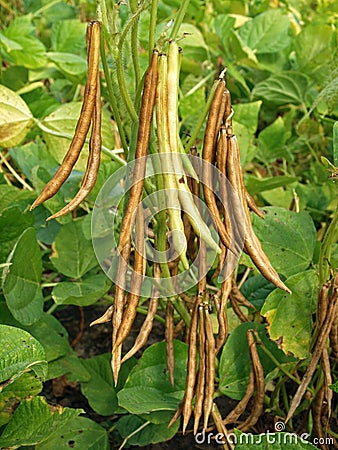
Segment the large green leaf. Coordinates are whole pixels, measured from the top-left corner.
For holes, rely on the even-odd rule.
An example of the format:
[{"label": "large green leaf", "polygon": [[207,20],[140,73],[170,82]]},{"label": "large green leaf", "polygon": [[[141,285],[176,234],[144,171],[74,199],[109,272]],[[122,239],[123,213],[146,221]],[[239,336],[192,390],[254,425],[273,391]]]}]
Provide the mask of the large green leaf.
[{"label": "large green leaf", "polygon": [[82,78],[85,74],[87,70],[87,65],[85,57],[78,56],[72,53],[48,52],[47,56],[49,60],[56,64],[59,69],[68,76]]},{"label": "large green leaf", "polygon": [[19,405],[10,421],[6,427],[0,438],[0,447],[15,447],[31,445],[35,445],[45,440],[76,416],[84,411],[80,409],[76,409],[64,408],[60,406],[51,406],[47,404],[43,397],[35,397],[26,399]]},{"label": "large green leaf", "polygon": [[[273,355],[276,360],[281,364],[293,364],[295,359],[287,356],[278,348],[276,343],[267,338],[265,325],[254,322],[250,323],[246,322],[238,325],[230,335],[223,349],[220,360],[219,371],[219,390],[225,395],[236,400],[240,400],[245,393],[249,378],[250,370],[250,359],[246,334],[249,329],[257,330],[258,334],[264,345]],[[258,353],[264,370],[265,378],[276,369],[275,365],[259,346],[257,346]]]},{"label": "large green leaf", "polygon": [[304,75],[300,73],[285,72],[285,73],[277,75],[273,75],[256,85],[251,93],[256,97],[260,98],[277,105],[291,104],[300,105],[305,104],[305,97],[308,90],[309,82],[308,78]]},{"label": "large green leaf", "polygon": [[103,296],[109,290],[111,283],[109,279],[103,274],[99,274],[90,276],[78,282],[62,282],[57,284],[54,288],[52,294],[55,303],[60,304],[70,304],[82,306],[87,306],[93,304]]},{"label": "large green leaf", "polygon": [[256,132],[258,124],[258,119],[261,106],[262,102],[260,101],[238,104],[233,106],[234,112],[234,118],[236,122],[246,127],[246,128],[251,135],[254,135]]},{"label": "large green leaf", "polygon": [[290,161],[292,158],[285,144],[287,140],[290,137],[291,133],[287,131],[284,122],[283,118],[278,117],[272,124],[265,128],[261,131],[258,137],[258,141],[259,155],[265,162],[273,162],[277,159],[284,158]]},{"label": "large green leaf", "polygon": [[16,206],[8,207],[1,211],[0,216],[0,263],[4,263],[19,237],[24,231],[26,229],[34,224],[34,219],[33,214],[29,213],[24,213]]},{"label": "large green leaf", "polygon": [[[122,437],[123,438],[128,439],[128,444],[140,446],[142,448],[147,446],[150,444],[154,444],[163,442],[172,438],[178,431],[180,424],[178,419],[169,429],[167,423],[154,424],[139,417],[134,415],[128,415],[120,418],[117,425],[117,429]],[[140,431],[137,432],[138,428]]]},{"label": "large green leaf", "polygon": [[273,9],[265,12],[248,21],[240,28],[239,33],[241,39],[244,44],[256,53],[271,53],[280,51],[289,44],[288,29],[289,31],[289,17],[280,9]]},{"label": "large green leaf", "polygon": [[35,447],[36,450],[69,450],[69,448],[74,448],[84,450],[110,450],[108,435],[107,431],[97,423],[85,417],[75,417],[61,427],[50,437]]},{"label": "large green leaf", "polygon": [[8,49],[8,53],[6,55],[6,59],[8,58],[11,63],[31,69],[35,69],[44,66],[46,62],[45,52],[45,48],[41,41],[36,36],[34,27],[31,21],[31,16],[27,15],[26,16],[16,17],[3,32],[3,35],[13,43],[15,43],[21,48],[15,47],[11,43],[11,48]]},{"label": "large green leaf", "polygon": [[7,303],[9,309],[15,318],[21,323],[25,325],[29,325],[37,321],[41,316],[43,309],[43,298],[40,283],[42,272],[42,262],[40,249],[36,239],[36,232],[34,228],[28,228],[21,235],[8,259],[10,265],[4,268],[2,283],[3,290]]},{"label": "large green leaf", "polygon": [[292,295],[286,294],[279,290],[271,292],[261,310],[261,314],[265,316],[269,324],[268,328],[271,339],[277,340],[281,341],[281,347],[285,353],[292,352],[297,358],[306,358],[309,354],[311,339],[312,325],[313,327],[312,314],[315,312],[318,292],[318,280],[314,271],[309,270],[307,271],[298,273],[286,280],[286,284],[292,291]]},{"label": "large green leaf", "polygon": [[322,79],[327,76],[327,70],[323,70],[323,66],[326,67],[333,56],[333,50],[330,45],[331,38],[334,32],[330,25],[319,24],[310,24],[304,28],[296,38],[295,44],[295,48],[299,70],[309,75],[318,76]]},{"label": "large green leaf", "polygon": [[0,315],[2,323],[8,325],[22,328],[28,332],[41,343],[45,351],[45,359],[49,362],[61,357],[65,355],[70,349],[70,345],[68,341],[68,334],[66,330],[58,320],[53,316],[43,312],[41,318],[31,326],[23,326],[17,321],[13,317],[10,313],[5,303],[0,303]]},{"label": "large green leaf", "polygon": [[106,354],[98,356],[82,361],[85,367],[91,376],[90,380],[81,384],[81,390],[88,400],[91,407],[99,414],[103,416],[107,416],[112,415],[118,412],[119,408],[116,394],[117,390],[114,386],[114,382],[110,362],[111,358],[111,354]]},{"label": "large green leaf", "polygon": [[11,379],[13,380],[23,374],[28,369],[32,369],[36,375],[42,378],[46,377],[47,363],[45,360],[45,353],[41,344],[25,330],[5,325],[0,325],[0,382]]},{"label": "large green leaf", "polygon": [[97,265],[97,262],[91,241],[87,240],[84,235],[82,227],[83,219],[78,219],[64,225],[57,236],[53,245],[53,252],[51,258],[51,260],[56,269],[61,273],[69,277],[77,279],[81,278],[84,274]]},{"label": "large green leaf", "polygon": [[[148,420],[159,422],[163,421],[168,423],[173,412],[177,407],[184,394],[186,374],[187,348],[186,344],[179,341],[174,341],[175,357],[175,384],[173,388],[169,379],[169,375],[166,370],[166,360],[165,343],[163,342],[153,345],[144,352],[138,363],[132,370],[124,387],[118,394],[119,405],[128,411],[133,414],[147,414]],[[162,411],[167,411],[164,415]]]},{"label": "large green leaf", "polygon": [[13,207],[17,207],[23,212],[27,210],[27,206],[31,204],[35,197],[34,193],[30,191],[25,190],[21,190],[13,186],[9,185],[0,185],[0,212],[6,208]]},{"label": "large green leaf", "polygon": [[19,144],[25,137],[33,122],[32,116],[31,112],[26,104],[19,95],[4,86],[0,85],[0,145],[4,147],[10,147]]},{"label": "large green leaf", "polygon": [[60,52],[78,54],[85,54],[85,44],[86,24],[76,19],[70,20],[61,20],[54,23],[52,29],[51,40],[53,51]]},{"label": "large green leaf", "polygon": [[260,240],[264,250],[270,259],[272,264],[276,270],[287,277],[307,269],[312,259],[315,246],[316,232],[311,216],[305,212],[296,213],[279,207],[265,207],[265,221],[257,217],[253,217],[253,225],[256,235]]},{"label": "large green leaf", "polygon": [[[81,102],[73,102],[62,105],[43,120],[43,135],[49,150],[58,163],[61,163],[69,147],[71,138],[73,137],[77,121],[80,115],[81,106]],[[105,146],[112,149],[114,144],[113,131],[110,118],[108,111],[104,111],[102,115],[102,141]],[[74,166],[75,170],[85,171],[88,157],[88,144],[85,144],[77,164]],[[69,137],[70,138],[65,138],[53,135],[47,131],[48,129],[52,132],[60,133]],[[88,139],[91,132],[89,130]],[[103,155],[103,159],[108,158]]]}]

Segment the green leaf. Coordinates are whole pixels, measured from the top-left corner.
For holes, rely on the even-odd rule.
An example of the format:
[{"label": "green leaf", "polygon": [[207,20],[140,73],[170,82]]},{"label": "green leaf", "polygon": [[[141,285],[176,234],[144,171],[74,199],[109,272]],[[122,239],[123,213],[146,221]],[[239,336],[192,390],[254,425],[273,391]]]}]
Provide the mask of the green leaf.
[{"label": "green leaf", "polygon": [[64,225],[57,236],[53,245],[53,252],[50,259],[57,270],[64,275],[77,279],[81,278],[84,274],[97,265],[97,262],[93,248],[92,243],[85,238],[82,228],[83,219],[78,219]]},{"label": "green leaf", "polygon": [[0,312],[1,322],[4,324],[22,328],[28,332],[41,343],[45,351],[46,359],[49,362],[61,357],[67,353],[71,348],[68,339],[68,334],[66,330],[54,316],[43,312],[41,318],[31,326],[23,326],[17,321],[13,317],[10,313],[5,303],[0,303]]},{"label": "green leaf", "polygon": [[245,184],[248,191],[252,195],[263,192],[268,191],[294,183],[298,180],[297,178],[284,175],[279,175],[281,176],[275,177],[257,178],[253,176],[249,176],[245,177]]},{"label": "green leaf", "polygon": [[[170,439],[176,434],[180,425],[178,419],[169,429],[167,423],[157,424],[146,422],[146,420],[134,415],[128,415],[120,418],[117,425],[117,429],[122,438],[127,439],[128,444],[143,447],[153,444],[160,443]],[[138,428],[141,430],[137,432]]]},{"label": "green leaf", "polygon": [[235,430],[236,440],[236,450],[298,450],[315,449],[318,448],[314,446],[308,441],[309,437],[309,434],[305,433],[300,436],[293,433],[282,432],[256,435],[243,433],[239,430]]},{"label": "green leaf", "polygon": [[21,329],[5,325],[0,325],[0,344],[0,382],[11,379],[13,380],[21,375],[28,369],[32,369],[38,377],[45,378],[47,369],[47,363],[45,360],[45,353],[41,344],[27,332]]},{"label": "green leaf", "polygon": [[240,28],[239,33],[241,39],[244,45],[255,51],[255,53],[270,53],[277,52],[288,46],[289,42],[288,32],[289,28],[289,17],[280,9],[273,9],[265,12],[248,21]]},{"label": "green leaf", "polygon": [[77,282],[64,282],[58,283],[53,289],[52,296],[56,304],[71,304],[81,306],[87,306],[93,304],[103,296],[108,291],[111,286],[110,280],[103,274],[99,274],[88,277],[81,281]]},{"label": "green leaf", "polygon": [[312,314],[315,312],[318,292],[318,280],[314,271],[309,270],[307,271],[298,273],[287,279],[286,284],[292,290],[292,295],[286,294],[279,290],[273,291],[267,298],[265,303],[262,308],[261,313],[267,320],[269,324],[268,328],[271,339],[281,341],[281,347],[285,353],[291,352],[297,357],[301,359],[308,357],[311,343],[312,321]]},{"label": "green leaf", "polygon": [[245,298],[251,302],[256,308],[260,309],[264,303],[267,297],[272,291],[276,289],[276,288],[273,284],[266,280],[263,276],[259,274],[248,278],[241,289],[241,291]]},{"label": "green leaf", "polygon": [[338,123],[337,120],[334,124],[333,129],[333,161],[335,166],[338,167]]},{"label": "green leaf", "polygon": [[258,142],[259,154],[263,161],[268,162],[273,162],[277,159],[284,158],[290,161],[292,157],[287,148],[285,144],[291,133],[287,131],[284,122],[283,118],[278,117],[272,124],[265,128],[261,131],[258,137]]},{"label": "green leaf", "polygon": [[81,392],[87,398],[90,405],[97,413],[103,416],[107,416],[112,415],[118,412],[119,408],[116,394],[117,390],[114,386],[114,382],[110,363],[111,355],[109,354],[106,354],[97,356],[83,361],[84,366],[91,375],[90,381],[81,384]]},{"label": "green leaf", "polygon": [[305,97],[308,90],[309,82],[307,77],[300,73],[287,72],[277,75],[273,75],[256,85],[253,90],[252,93],[255,97],[262,98],[268,102],[278,105],[282,105],[290,103],[292,104],[299,105],[305,104]]},{"label": "green leaf", "polygon": [[0,85],[0,145],[4,147],[10,147],[19,144],[25,137],[31,127],[33,122],[32,115],[26,104],[19,95],[4,86]]},{"label": "green leaf", "polygon": [[42,397],[32,397],[34,398],[23,400],[16,410],[10,422],[9,422],[0,438],[0,447],[18,447],[22,445],[35,445],[49,438],[51,434],[56,432],[73,418],[84,411],[80,409],[76,409],[64,408],[60,406],[49,406]]},{"label": "green leaf", "polygon": [[5,209],[0,212],[0,263],[4,263],[19,237],[24,231],[26,229],[34,224],[34,217],[32,213],[23,213],[17,206],[13,206]]},{"label": "green leaf", "polygon": [[323,72],[323,66],[327,66],[329,61],[333,58],[333,50],[330,44],[331,39],[334,32],[330,25],[319,24],[308,24],[297,36],[295,42],[295,49],[297,57],[298,67],[300,71],[312,76],[319,76],[319,78],[325,78],[327,73],[325,69]]},{"label": "green leaf", "polygon": [[241,159],[241,163],[243,166],[254,158],[257,149],[253,146],[254,136],[248,129],[244,124],[238,123],[234,120],[233,123],[233,129],[238,141],[241,150],[240,155]]},{"label": "green leaf", "polygon": [[220,40],[223,45],[224,46],[229,37],[231,31],[236,21],[236,19],[235,18],[225,14],[220,14],[215,17],[214,25],[215,29],[215,31]]},{"label": "green leaf", "polygon": [[144,352],[138,363],[132,370],[123,389],[118,394],[119,405],[134,414],[147,414],[150,421],[150,413],[154,414],[151,420],[156,422],[161,416],[161,420],[170,420],[170,414],[164,416],[160,414],[164,411],[173,412],[184,395],[186,374],[187,345],[179,341],[174,341],[175,357],[175,384],[172,388],[169,378],[169,375],[166,370],[166,360],[165,343],[163,342],[153,345]]},{"label": "green leaf", "polygon": [[68,76],[82,78],[85,74],[87,70],[87,63],[85,58],[72,53],[47,52],[47,56],[50,61],[56,64],[59,69]]},{"label": "green leaf", "polygon": [[[266,329],[264,325],[254,322],[252,323],[240,323],[230,335],[223,349],[220,360],[219,373],[220,380],[219,383],[219,390],[225,395],[236,400],[240,400],[243,396],[246,390],[249,378],[250,370],[250,359],[246,334],[247,330],[252,329],[257,330],[260,338],[266,348],[270,351],[280,364],[293,364],[295,360],[293,357],[288,357],[278,348],[276,343],[268,339],[266,335]],[[265,377],[276,369],[275,365],[259,346],[256,347],[264,370]]]},{"label": "green leaf", "polygon": [[31,203],[35,198],[35,194],[32,192],[24,190],[21,190],[13,186],[5,185],[0,185],[0,212],[7,208],[12,207],[18,207],[23,213],[27,208],[27,206],[31,204]]},{"label": "green leaf", "polygon": [[52,47],[55,52],[71,53],[76,54],[85,54],[85,44],[86,28],[86,24],[81,22],[77,19],[73,19],[71,20],[61,20],[54,23],[52,28],[51,39]]},{"label": "green leaf", "polygon": [[130,387],[122,390],[118,394],[119,405],[128,410],[132,414],[140,415],[141,414],[149,414],[150,412],[165,411],[175,411],[178,405],[178,401],[176,397],[159,391],[158,389],[144,386],[138,386],[136,387]]},{"label": "green leaf", "polygon": [[67,379],[71,382],[86,382],[90,380],[90,373],[86,369],[83,364],[83,360],[79,358],[73,350],[69,347],[68,351],[66,355],[57,359],[53,361],[48,364],[48,374],[47,378],[50,379],[56,378],[67,374]]},{"label": "green leaf", "polygon": [[305,212],[296,213],[279,207],[265,207],[265,221],[257,217],[253,217],[253,224],[254,230],[271,262],[275,269],[287,277],[304,270],[308,267],[312,259],[315,246],[316,230],[310,215]]},{"label": "green leaf", "polygon": [[66,330],[56,318],[49,314],[43,313],[40,319],[32,325],[26,328],[33,336],[41,342],[45,350],[46,358],[48,362],[52,361],[64,355],[69,351],[70,347],[68,340],[68,334]]},{"label": "green leaf", "polygon": [[[82,104],[81,102],[73,102],[62,105],[56,110],[45,118],[42,123],[43,127],[43,136],[47,144],[50,153],[60,165],[68,149],[71,141],[74,134],[75,128],[79,117]],[[104,111],[102,115],[102,141],[105,146],[112,149],[114,145],[113,131],[110,118],[108,111]],[[87,144],[85,144],[78,161],[74,167],[75,170],[85,171],[87,163],[89,149]],[[47,128],[54,132],[60,133],[69,137],[68,139],[66,138],[55,136],[47,132]],[[109,158],[102,155],[103,160]],[[90,131],[89,130],[88,139],[90,135]]]},{"label": "green leaf", "polygon": [[35,447],[36,450],[69,450],[69,448],[74,448],[84,450],[110,450],[108,435],[107,431],[97,423],[85,417],[77,417],[72,419],[59,429],[49,438]]},{"label": "green leaf", "polygon": [[251,135],[255,135],[258,125],[258,119],[260,110],[262,103],[261,101],[256,101],[254,102],[244,103],[236,105],[233,105],[235,121],[246,127],[248,131]]},{"label": "green leaf", "polygon": [[36,239],[36,232],[34,228],[28,228],[21,235],[7,261],[12,264],[5,268],[3,273],[2,284],[3,290],[9,310],[18,321],[25,325],[29,325],[37,321],[41,316],[43,309],[43,300],[42,291],[39,283],[42,275],[42,263],[40,249]]},{"label": "green leaf", "polygon": [[52,171],[57,165],[56,160],[52,156],[47,150],[46,145],[42,141],[37,139],[37,140],[14,148],[10,150],[10,154],[13,159],[20,168],[23,174],[32,182],[32,170],[35,166],[39,166],[43,160],[43,166],[45,170]]},{"label": "green leaf", "polygon": [[241,162],[243,166],[254,158],[257,149],[253,146],[254,138],[258,124],[258,117],[262,101],[257,101],[255,102],[234,105],[234,115],[233,128],[238,140],[241,151]]},{"label": "green leaf", "polygon": [[34,373],[30,372],[24,372],[20,377],[15,379],[12,383],[8,384],[4,387],[0,393],[0,426],[4,425],[9,422],[13,414],[18,403],[26,397],[31,396],[36,396],[41,392],[43,387],[42,382]]},{"label": "green leaf", "polygon": [[3,35],[8,39],[20,46],[20,49],[12,49],[5,55],[5,59],[9,59],[10,62],[19,66],[23,66],[30,69],[35,69],[44,66],[46,63],[46,59],[45,54],[46,50],[43,44],[36,36],[34,27],[32,24],[30,16],[26,16],[16,17],[10,24],[7,29],[3,30]]}]

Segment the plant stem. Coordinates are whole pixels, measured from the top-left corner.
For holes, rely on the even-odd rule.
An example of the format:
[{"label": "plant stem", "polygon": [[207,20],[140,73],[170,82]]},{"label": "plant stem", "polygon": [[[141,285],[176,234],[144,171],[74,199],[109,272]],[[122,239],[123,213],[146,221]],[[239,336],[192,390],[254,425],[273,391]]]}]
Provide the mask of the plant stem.
[{"label": "plant stem", "polygon": [[127,436],[126,437],[122,443],[118,450],[122,450],[122,449],[131,437],[139,432],[147,426],[151,424],[152,423],[148,421],[144,423],[139,427]]},{"label": "plant stem", "polygon": [[1,163],[3,163],[12,174],[20,183],[23,187],[30,191],[33,191],[33,188],[25,182],[25,181],[13,168],[8,162],[2,153],[0,151],[0,159]]},{"label": "plant stem", "polygon": [[150,16],[149,37],[149,61],[150,61],[152,57],[152,53],[155,46],[156,32],[157,12],[158,4],[158,0],[152,0],[151,7]]},{"label": "plant stem", "polygon": [[[140,69],[138,53],[138,30],[139,16],[136,21],[133,23],[131,33],[131,49],[133,65],[134,69],[135,81],[135,90],[136,90],[140,80]],[[134,15],[135,14],[137,10],[137,0],[130,0],[130,5],[131,11]]]},{"label": "plant stem", "polygon": [[110,102],[118,129],[121,141],[126,159],[128,155],[128,146],[123,126],[118,107],[116,99],[114,94],[113,89],[112,83],[109,71],[105,52],[104,43],[103,37],[101,35],[101,59],[106,81],[109,95]]},{"label": "plant stem", "polygon": [[130,29],[137,20],[138,20],[139,16],[149,3],[148,1],[144,1],[139,7],[136,11],[130,18],[122,32],[118,43],[117,50],[116,62],[117,76],[118,82],[122,97],[130,117],[133,122],[139,120],[134,106],[128,91],[127,88],[126,81],[123,68],[123,46],[127,35]]},{"label": "plant stem", "polygon": [[319,259],[319,285],[320,287],[328,280],[329,276],[330,267],[329,262],[331,258],[332,248],[332,244],[337,241],[338,233],[338,207],[337,207],[330,224],[328,227],[322,242]]},{"label": "plant stem", "polygon": [[207,115],[209,111],[212,100],[218,83],[215,81],[210,91],[210,93],[204,108],[200,117],[190,138],[185,146],[185,153],[189,152],[190,149],[194,143],[201,129]]},{"label": "plant stem", "polygon": [[182,23],[187,9],[189,4],[190,0],[182,0],[181,6],[180,7],[178,11],[176,19],[170,35],[170,39],[176,39],[179,29]]}]

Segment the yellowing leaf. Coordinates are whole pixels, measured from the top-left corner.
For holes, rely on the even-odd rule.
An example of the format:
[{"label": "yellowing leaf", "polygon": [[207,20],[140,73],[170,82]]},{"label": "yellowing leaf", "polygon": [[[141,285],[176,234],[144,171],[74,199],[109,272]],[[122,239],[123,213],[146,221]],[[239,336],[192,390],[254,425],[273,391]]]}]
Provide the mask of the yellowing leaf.
[{"label": "yellowing leaf", "polygon": [[26,104],[19,95],[4,86],[0,85],[0,145],[4,147],[9,147],[17,145],[23,140],[27,133],[33,122],[31,112]]}]

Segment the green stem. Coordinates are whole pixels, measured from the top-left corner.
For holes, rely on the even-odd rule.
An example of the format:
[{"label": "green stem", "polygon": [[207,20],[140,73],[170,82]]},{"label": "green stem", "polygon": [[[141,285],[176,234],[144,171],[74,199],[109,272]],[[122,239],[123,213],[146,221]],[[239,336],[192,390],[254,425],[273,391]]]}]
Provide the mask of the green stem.
[{"label": "green stem", "polygon": [[97,15],[100,22],[102,22],[107,33],[110,35],[110,29],[108,19],[106,4],[105,0],[97,0]]},{"label": "green stem", "polygon": [[106,81],[109,95],[110,102],[117,125],[121,141],[126,159],[128,155],[128,146],[123,126],[118,107],[116,99],[114,93],[106,57],[104,45],[104,40],[101,35],[101,59]]},{"label": "green stem", "polygon": [[[148,311],[148,309],[147,308],[139,307],[137,308],[137,312],[138,312],[144,315],[147,315]],[[155,313],[154,319],[155,319],[159,322],[163,324],[165,324],[165,319],[162,317],[156,314]]]},{"label": "green stem", "polygon": [[[158,216],[157,233],[157,238],[158,250],[162,256],[166,250],[167,239],[166,234],[166,214],[164,209],[160,209],[160,211],[157,216]],[[180,297],[176,296],[169,299],[172,303],[175,309],[180,316],[188,328],[190,325],[190,316],[183,302]],[[163,277],[170,280],[171,276],[169,268],[166,261],[160,261],[160,266]],[[163,186],[163,181],[159,183]],[[158,178],[157,176],[157,181],[159,181]]]},{"label": "green stem", "polygon": [[143,10],[145,9],[149,2],[145,0],[136,11],[130,18],[128,22],[122,32],[118,43],[117,50],[116,65],[118,82],[122,97],[129,115],[133,122],[139,120],[134,106],[128,91],[126,83],[126,80],[123,68],[123,46],[127,35],[130,29],[138,19]]},{"label": "green stem", "polygon": [[47,311],[47,314],[51,314],[56,310],[59,305],[58,306],[55,302]]},{"label": "green stem", "polygon": [[[139,16],[136,21],[133,23],[131,33],[131,49],[133,65],[134,69],[135,81],[135,88],[136,90],[140,80],[140,68],[138,54],[138,32]],[[138,4],[137,5],[137,0],[130,0],[130,5],[131,11],[134,15],[136,13]]]},{"label": "green stem", "polygon": [[150,61],[152,57],[152,53],[155,46],[156,32],[157,13],[158,5],[158,0],[152,0],[150,15],[150,19],[149,38],[149,59]]},{"label": "green stem", "polygon": [[268,350],[260,339],[257,339],[257,341],[264,353],[268,356],[278,369],[284,373],[288,378],[292,380],[299,385],[302,382],[299,380],[294,376],[281,364],[279,362],[269,350]]},{"label": "green stem", "polygon": [[182,23],[187,9],[189,4],[190,0],[182,0],[182,2],[177,14],[174,24],[173,28],[170,35],[170,39],[176,39],[179,29]]},{"label": "green stem", "polygon": [[329,262],[331,258],[332,248],[333,243],[337,242],[338,234],[338,206],[328,227],[321,245],[319,260],[319,286],[321,286],[328,280],[329,276],[330,266]]},{"label": "green stem", "polygon": [[190,138],[185,146],[185,152],[188,153],[190,149],[193,145],[195,142],[204,122],[207,115],[209,111],[210,107],[215,91],[219,82],[215,81],[210,91],[210,93],[204,108],[200,117]]}]

